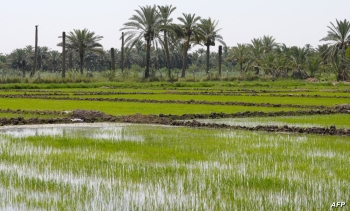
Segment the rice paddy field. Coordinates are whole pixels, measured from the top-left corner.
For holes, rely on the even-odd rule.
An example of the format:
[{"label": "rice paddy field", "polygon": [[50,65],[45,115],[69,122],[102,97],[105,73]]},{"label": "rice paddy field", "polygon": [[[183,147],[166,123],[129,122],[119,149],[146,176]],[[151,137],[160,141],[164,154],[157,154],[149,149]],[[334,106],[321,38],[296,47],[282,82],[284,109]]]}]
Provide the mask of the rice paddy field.
[{"label": "rice paddy field", "polygon": [[[350,210],[350,86],[345,83],[313,83],[285,81],[281,82],[252,82],[142,83],[72,84],[0,85],[0,165],[0,210],[287,210],[332,210],[332,203],[346,202],[339,210]],[[70,119],[76,109],[102,112],[110,117],[94,123],[85,122],[72,124],[29,124],[29,119]],[[253,129],[260,126],[311,128],[320,128],[325,130],[342,131],[343,136],[336,133],[311,134],[294,132],[258,131]],[[141,118],[162,118],[168,121],[151,122],[125,121],[137,115]],[[190,117],[189,121],[204,123],[199,126],[173,126],[178,119],[185,120]],[[240,130],[222,126],[243,126]],[[21,119],[21,121],[6,121],[11,119]]]}]

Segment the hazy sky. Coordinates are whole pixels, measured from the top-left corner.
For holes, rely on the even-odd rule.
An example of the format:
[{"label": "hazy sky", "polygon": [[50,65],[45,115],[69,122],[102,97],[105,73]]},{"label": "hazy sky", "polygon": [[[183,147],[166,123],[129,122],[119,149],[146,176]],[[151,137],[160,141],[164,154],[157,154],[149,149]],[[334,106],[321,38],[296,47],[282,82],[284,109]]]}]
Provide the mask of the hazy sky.
[{"label": "hazy sky", "polygon": [[120,48],[121,43],[119,39],[121,32],[119,31],[122,27],[140,6],[151,5],[172,5],[177,8],[172,16],[175,23],[179,23],[177,19],[183,13],[193,13],[204,18],[210,17],[215,20],[219,20],[219,27],[222,28],[221,34],[228,46],[233,46],[239,43],[250,43],[253,38],[257,38],[267,35],[273,36],[278,43],[284,43],[288,46],[296,45],[301,46],[308,44],[315,46],[325,43],[318,41],[327,35],[328,26],[337,19],[339,20],[350,19],[350,0],[251,0],[241,1],[233,0],[203,0],[199,1],[193,0],[179,0],[175,1],[165,0],[151,0],[147,1],[137,0],[101,0],[97,1],[87,0],[3,0],[1,4],[0,21],[1,25],[0,40],[0,53],[7,54],[17,48],[23,48],[27,45],[34,45],[35,37],[35,25],[39,25],[39,46],[46,46],[55,50],[62,50],[55,45],[60,42],[59,37],[63,31],[69,32],[73,30],[86,28],[104,37],[101,42],[106,50],[112,47]]}]

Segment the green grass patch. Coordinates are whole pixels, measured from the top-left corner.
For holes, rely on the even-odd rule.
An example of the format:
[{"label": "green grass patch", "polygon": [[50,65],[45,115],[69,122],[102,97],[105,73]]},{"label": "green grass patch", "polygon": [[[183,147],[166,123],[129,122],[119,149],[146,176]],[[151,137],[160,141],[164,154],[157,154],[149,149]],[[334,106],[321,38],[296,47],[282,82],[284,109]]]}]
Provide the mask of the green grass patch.
[{"label": "green grass patch", "polygon": [[113,115],[126,115],[139,113],[144,114],[172,114],[177,115],[198,113],[202,114],[214,112],[219,112],[232,113],[248,111],[262,111],[266,112],[281,111],[286,111],[301,110],[296,108],[282,108],[264,107],[242,106],[230,106],[212,105],[180,104],[145,103],[117,102],[91,101],[58,100],[28,99],[2,98],[1,100],[0,109],[9,109],[15,110],[19,109],[24,110],[56,110],[60,111],[65,110],[73,110],[77,109],[92,110],[97,110]]},{"label": "green grass patch", "polygon": [[144,94],[136,94],[128,95],[122,94],[124,95],[94,95],[74,96],[71,97],[94,98],[114,98],[137,99],[143,99],[166,100],[187,100],[206,101],[211,102],[215,101],[224,102],[235,102],[260,103],[283,104],[306,105],[316,105],[333,106],[336,104],[350,104],[350,98],[317,98],[285,97],[263,96],[238,96],[206,95],[187,95],[165,94],[154,94],[150,95]]}]

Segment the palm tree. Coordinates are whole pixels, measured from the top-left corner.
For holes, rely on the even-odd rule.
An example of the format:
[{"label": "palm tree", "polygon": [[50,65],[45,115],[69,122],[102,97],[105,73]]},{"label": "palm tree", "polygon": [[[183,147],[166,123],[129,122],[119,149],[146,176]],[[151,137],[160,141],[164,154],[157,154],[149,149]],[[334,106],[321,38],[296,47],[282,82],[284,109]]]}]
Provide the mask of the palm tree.
[{"label": "palm tree", "polygon": [[320,56],[318,54],[314,54],[314,55],[308,58],[307,60],[306,67],[309,71],[310,75],[310,77],[315,77],[315,73],[319,70],[322,64],[322,60]]},{"label": "palm tree", "polygon": [[272,36],[265,36],[265,35],[261,38],[262,48],[264,53],[269,53],[276,49],[277,47],[278,49],[278,45],[275,41],[275,37],[274,39]]},{"label": "palm tree", "polygon": [[183,59],[182,60],[183,50],[183,46],[181,42],[181,40],[177,39],[173,39],[169,46],[171,54],[171,66],[172,68],[176,68],[178,69],[182,67],[182,63]]},{"label": "palm tree", "polygon": [[[239,44],[238,42],[237,46],[234,47],[230,49],[230,51],[227,60],[233,60],[237,62],[239,64],[241,73],[242,75],[244,71],[243,67],[243,64],[248,63],[249,63],[250,59],[249,51],[249,47],[248,44]],[[246,67],[245,69],[247,69]]]},{"label": "palm tree", "polygon": [[148,78],[150,76],[150,72],[149,68],[150,64],[150,58],[151,42],[157,37],[162,23],[162,19],[157,10],[156,5],[150,6],[140,7],[140,10],[135,10],[137,14],[132,16],[127,23],[124,23],[124,27],[119,30],[128,30],[124,34],[126,37],[125,41],[128,48],[132,48],[140,39],[144,38],[146,42],[146,61],[145,78]]},{"label": "palm tree", "polygon": [[169,79],[171,77],[170,64],[170,58],[168,42],[168,33],[172,31],[171,28],[173,19],[171,18],[170,17],[171,13],[176,9],[176,7],[172,7],[172,5],[168,6],[168,5],[164,6],[158,6],[159,12],[161,16],[162,20],[162,30],[164,34],[163,35],[163,43],[166,56],[167,63],[168,75]]},{"label": "palm tree", "polygon": [[205,53],[206,52],[204,48],[200,48],[197,50],[198,56],[197,61],[197,65],[200,65],[202,69],[203,64],[204,66],[204,61],[205,59],[203,58]]},{"label": "palm tree", "polygon": [[203,39],[202,41],[207,48],[206,51],[206,73],[209,74],[209,64],[210,50],[210,46],[215,46],[215,41],[217,41],[224,45],[225,46],[226,45],[224,41],[223,42],[223,37],[219,34],[217,33],[222,29],[219,29],[217,28],[218,24],[218,20],[217,23],[214,19],[212,22],[211,18],[207,18],[209,19],[200,19],[201,23],[199,26],[199,27],[201,30],[203,35]]},{"label": "palm tree", "polygon": [[49,67],[51,68],[52,72],[56,72],[57,68],[57,67],[60,63],[61,55],[61,53],[55,50],[54,50],[50,52],[49,63]]},{"label": "palm tree", "polygon": [[184,43],[183,44],[183,57],[182,72],[181,77],[185,77],[185,72],[187,65],[187,54],[192,42],[196,43],[197,45],[200,41],[202,37],[201,31],[197,23],[201,18],[200,16],[195,17],[195,14],[184,14],[183,12],[183,17],[179,17],[178,20],[180,20],[181,24],[179,25],[181,29],[182,35],[185,39]]},{"label": "palm tree", "polygon": [[44,62],[45,61],[49,58],[50,55],[49,48],[45,46],[42,47],[38,46],[37,51],[37,67],[36,65],[35,69],[41,69],[43,68]]},{"label": "palm tree", "polygon": [[304,47],[302,48],[294,46],[290,48],[290,50],[291,64],[296,68],[296,72],[292,74],[295,75],[293,76],[300,79],[306,77],[306,73],[304,72],[303,74],[302,70],[304,70],[306,65],[307,58],[309,54],[309,53],[308,49]]},{"label": "palm tree", "polygon": [[[80,61],[80,71],[82,75],[83,73],[84,57],[85,56],[87,52],[102,53],[103,53],[102,45],[98,42],[103,38],[103,36],[95,35],[95,32],[91,32],[87,29],[86,28],[82,30],[75,29],[72,31],[74,32],[70,31],[66,37],[66,48],[69,49],[76,51],[79,55]],[[59,43],[58,46],[62,46],[62,43]]]},{"label": "palm tree", "polygon": [[145,59],[146,51],[145,53],[146,46],[142,40],[139,40],[135,43],[136,55],[137,53],[136,57],[138,57],[139,61],[138,65],[141,67],[145,67]]},{"label": "palm tree", "polygon": [[22,61],[26,59],[26,50],[24,49],[15,49],[10,53],[9,58],[10,66],[17,69],[21,69],[22,67]]},{"label": "palm tree", "polygon": [[328,49],[326,55],[327,53],[328,57],[335,61],[335,57],[337,57],[339,53],[341,57],[340,61],[341,63],[341,70],[342,71],[338,72],[337,79],[343,78],[344,81],[346,77],[347,77],[345,71],[345,54],[346,50],[350,43],[350,22],[345,19],[344,21],[339,20],[341,21],[336,20],[336,25],[334,25],[331,21],[331,26],[328,26],[329,30],[328,35],[320,40],[321,41],[332,41],[332,43],[327,44],[330,45]]}]

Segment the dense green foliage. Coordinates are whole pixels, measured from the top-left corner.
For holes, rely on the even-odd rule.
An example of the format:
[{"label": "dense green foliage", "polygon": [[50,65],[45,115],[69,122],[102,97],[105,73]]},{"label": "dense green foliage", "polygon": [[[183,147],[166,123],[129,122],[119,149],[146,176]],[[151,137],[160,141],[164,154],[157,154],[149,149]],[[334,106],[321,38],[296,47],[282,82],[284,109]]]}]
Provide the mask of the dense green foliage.
[{"label": "dense green foliage", "polygon": [[[330,80],[335,79],[344,81],[349,80],[348,74],[350,66],[349,53],[345,53],[350,43],[350,22],[346,20],[337,20],[328,27],[327,35],[320,40],[332,42],[314,47],[309,44],[302,46],[289,46],[277,41],[273,36],[265,35],[258,38],[252,38],[251,43],[237,43],[237,46],[226,46],[224,39],[219,33],[220,29],[217,21],[210,17],[204,18],[195,14],[184,14],[177,18],[178,23],[174,22],[171,15],[177,7],[154,5],[152,6],[141,6],[121,29],[125,33],[124,59],[122,59],[121,50],[116,48],[112,59],[112,54],[108,47],[102,51],[101,46],[98,42],[103,36],[98,36],[86,29],[81,30],[75,29],[67,35],[67,48],[69,57],[65,62],[69,70],[81,70],[86,69],[90,74],[112,69],[115,65],[120,68],[125,67],[127,71],[119,73],[123,75],[122,80],[126,79],[125,75],[132,75],[139,80],[145,79],[154,80],[160,80],[164,78],[171,81],[178,79],[180,73],[182,78],[191,78],[188,80],[216,80],[229,75],[240,75],[243,79],[270,78],[274,81],[278,78],[291,78],[300,79],[313,78]],[[31,44],[21,49],[16,49],[8,55],[0,55],[0,71],[2,78],[11,77],[25,77],[25,73],[33,69],[34,49]],[[62,64],[59,52],[50,50],[47,46],[38,47],[36,67],[41,72],[54,72],[61,71]],[[209,48],[218,42],[223,45],[222,64],[222,71],[219,70],[219,55],[216,51],[210,52]],[[112,81],[119,70],[112,72],[109,78]],[[196,50],[191,50],[196,44],[206,48],[200,48]],[[17,82],[12,79],[6,82]]]}]

